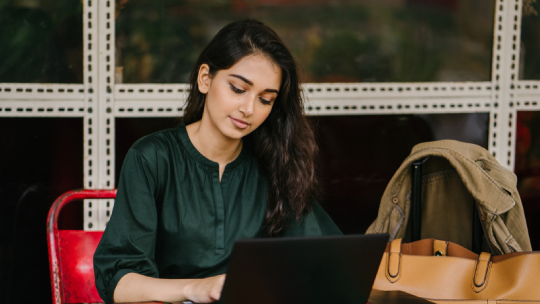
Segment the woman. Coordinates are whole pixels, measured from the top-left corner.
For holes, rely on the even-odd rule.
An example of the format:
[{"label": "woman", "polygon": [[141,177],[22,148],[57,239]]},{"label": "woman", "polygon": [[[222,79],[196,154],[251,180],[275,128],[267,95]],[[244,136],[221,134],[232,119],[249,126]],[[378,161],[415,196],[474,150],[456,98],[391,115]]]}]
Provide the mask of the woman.
[{"label": "woman", "polygon": [[120,302],[157,301],[177,302],[189,299],[198,303],[208,303],[219,299],[224,280],[227,263],[234,241],[239,238],[340,234],[339,230],[319,205],[313,202],[317,186],[314,170],[315,143],[313,134],[303,114],[303,105],[295,61],[276,33],[260,22],[249,20],[228,24],[213,39],[201,54],[189,80],[191,87],[183,122],[179,127],[159,132],[141,139],[128,152],[122,169],[114,211],[94,256],[96,286],[101,296],[107,303]]}]

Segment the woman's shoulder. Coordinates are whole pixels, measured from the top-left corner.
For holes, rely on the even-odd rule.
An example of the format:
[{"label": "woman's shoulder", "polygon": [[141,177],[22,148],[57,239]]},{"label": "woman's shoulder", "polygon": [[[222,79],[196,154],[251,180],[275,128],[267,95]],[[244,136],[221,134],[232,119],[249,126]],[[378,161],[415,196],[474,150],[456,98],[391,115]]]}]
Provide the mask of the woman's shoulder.
[{"label": "woman's shoulder", "polygon": [[174,152],[178,149],[181,144],[181,142],[177,135],[178,129],[183,126],[178,126],[178,127],[162,130],[145,136],[139,139],[134,143],[130,149],[130,151],[139,153],[143,156],[148,157],[154,157],[158,155],[166,155]]}]

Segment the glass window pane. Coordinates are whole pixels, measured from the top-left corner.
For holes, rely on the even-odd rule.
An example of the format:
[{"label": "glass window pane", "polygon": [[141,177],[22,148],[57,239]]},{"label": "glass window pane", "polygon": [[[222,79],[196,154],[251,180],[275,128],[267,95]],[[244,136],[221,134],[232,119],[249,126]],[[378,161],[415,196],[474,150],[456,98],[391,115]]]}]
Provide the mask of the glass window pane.
[{"label": "glass window pane", "polygon": [[450,114],[353,116],[343,117],[333,116],[313,117],[314,123],[317,127],[320,152],[320,175],[324,195],[323,206],[343,232],[349,234],[364,233],[377,216],[380,200],[388,183],[401,164],[410,153],[414,145],[423,142],[446,139],[452,139],[487,147],[489,115],[485,112],[476,114]]},{"label": "glass window pane", "polygon": [[533,222],[540,217],[540,121],[540,112],[520,111],[517,116],[516,144],[515,159],[515,172],[518,178],[518,190],[523,203],[533,250],[540,250],[540,227]]},{"label": "glass window pane", "polygon": [[[310,117],[309,119],[315,129],[320,151],[318,162],[318,174],[321,180],[322,190],[322,205],[345,234],[364,233],[377,216],[380,200],[387,184],[400,165],[410,153],[413,146],[422,142],[445,139],[452,139],[477,144],[486,148],[487,144],[489,115],[485,113],[471,114],[403,115],[350,116],[332,116]],[[169,118],[118,118],[116,122],[116,176],[118,180],[121,165],[128,150],[134,142],[142,136],[177,125],[178,120]]]},{"label": "glass window pane", "polygon": [[540,59],[538,55],[540,51],[540,42],[538,33],[540,32],[540,18],[539,14],[540,10],[540,2],[533,0],[523,0],[522,24],[521,33],[520,64],[520,79],[533,80],[540,80]]},{"label": "glass window pane", "polygon": [[[2,293],[3,303],[40,303],[52,300],[46,233],[46,224],[48,212],[55,199],[66,191],[83,188],[83,148],[82,144],[83,124],[82,118],[0,118],[0,258],[0,284],[4,287]],[[62,212],[64,221],[59,221],[59,226],[69,229],[82,229],[83,224],[82,220],[83,212],[82,205],[68,205]],[[31,293],[27,290],[31,286]]]},{"label": "glass window pane", "polygon": [[142,137],[164,129],[173,128],[177,126],[180,122],[179,118],[116,118],[115,123],[116,140],[115,153],[116,157],[115,164],[115,184],[118,185],[118,183],[122,165],[125,157],[128,151],[135,142]]},{"label": "glass window pane", "polygon": [[3,1],[0,5],[0,82],[39,83],[82,83],[83,71],[82,5],[81,1],[43,0],[33,1]]},{"label": "glass window pane", "polygon": [[421,81],[490,81],[494,9],[494,1],[490,0],[430,0],[328,1],[320,0],[272,1],[268,0],[240,1],[217,0],[200,2],[196,1],[175,2],[166,0],[147,1],[131,0],[120,9],[116,24],[117,46],[117,65],[123,67],[123,81],[127,83],[168,83],[185,82],[199,53],[221,27],[232,21],[253,18],[263,21],[278,32],[299,61],[305,73],[303,82],[382,82]]}]

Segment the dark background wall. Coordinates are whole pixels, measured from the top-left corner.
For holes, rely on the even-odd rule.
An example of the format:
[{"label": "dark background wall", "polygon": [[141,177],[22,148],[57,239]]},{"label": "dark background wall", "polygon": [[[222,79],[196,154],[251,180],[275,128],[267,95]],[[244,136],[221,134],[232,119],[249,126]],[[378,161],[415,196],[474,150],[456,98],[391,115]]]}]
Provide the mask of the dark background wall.
[{"label": "dark background wall", "polygon": [[[56,198],[66,191],[83,187],[82,118],[0,118],[0,287],[2,295],[7,297],[9,303],[33,303],[37,301],[49,303],[51,297],[46,237],[46,219],[48,210]],[[310,121],[316,132],[320,148],[318,171],[323,187],[322,205],[345,234],[363,233],[376,217],[380,198],[389,180],[416,143],[441,139],[454,139],[485,146],[487,142],[488,114],[474,114],[344,116],[310,117]],[[516,168],[519,184],[534,250],[540,250],[540,229],[532,220],[540,214],[537,202],[540,198],[540,155],[539,112],[526,112],[519,115]],[[141,137],[159,130],[177,126],[177,118],[117,118],[116,123],[116,172],[118,177],[126,152],[135,141]],[[61,229],[82,229],[82,204],[73,204],[61,215],[60,224]],[[30,285],[33,292],[27,292]]]},{"label": "dark background wall", "polygon": [[[0,118],[0,298],[2,303],[19,303],[52,302],[46,236],[46,222],[49,209],[55,199],[68,190],[82,188],[83,182],[82,119],[70,118]],[[82,205],[74,205],[65,211],[60,226],[70,229],[82,229]]]}]

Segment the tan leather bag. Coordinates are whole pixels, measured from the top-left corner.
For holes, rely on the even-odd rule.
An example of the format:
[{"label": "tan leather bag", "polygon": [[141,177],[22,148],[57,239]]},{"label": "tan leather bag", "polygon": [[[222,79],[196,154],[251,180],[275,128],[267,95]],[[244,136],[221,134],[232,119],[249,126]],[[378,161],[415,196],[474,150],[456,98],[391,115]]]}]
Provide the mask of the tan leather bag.
[{"label": "tan leather bag", "polygon": [[540,252],[518,252],[495,256],[484,252],[478,255],[454,243],[430,239],[425,239],[415,242],[402,244],[402,239],[396,239],[389,244],[384,254],[375,280],[373,288],[380,290],[401,290],[437,303],[449,303],[470,304],[474,303],[499,304],[521,303],[540,304]]}]

